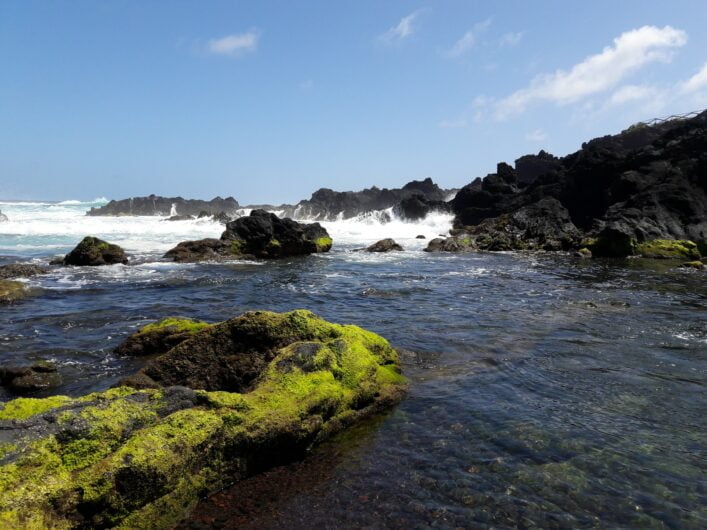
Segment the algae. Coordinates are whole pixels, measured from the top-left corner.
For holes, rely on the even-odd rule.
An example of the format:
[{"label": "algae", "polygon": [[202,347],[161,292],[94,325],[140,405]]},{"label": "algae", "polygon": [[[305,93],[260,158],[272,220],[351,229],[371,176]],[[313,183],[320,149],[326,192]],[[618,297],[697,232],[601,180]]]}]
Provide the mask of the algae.
[{"label": "algae", "polygon": [[159,321],[143,326],[138,332],[142,334],[166,330],[172,332],[182,332],[195,333],[211,326],[211,324],[202,321],[198,321],[186,318],[168,317]]},{"label": "algae", "polygon": [[635,246],[635,253],[647,258],[668,259],[679,259],[698,260],[701,256],[697,246],[694,242],[687,240],[653,240],[640,243]]}]

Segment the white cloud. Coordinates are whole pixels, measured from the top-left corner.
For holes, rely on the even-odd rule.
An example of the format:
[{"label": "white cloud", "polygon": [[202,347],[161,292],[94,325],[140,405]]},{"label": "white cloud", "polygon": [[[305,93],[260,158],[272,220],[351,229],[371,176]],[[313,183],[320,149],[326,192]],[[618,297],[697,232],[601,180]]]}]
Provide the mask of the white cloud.
[{"label": "white cloud", "polygon": [[446,52],[449,57],[459,57],[474,47],[480,34],[488,28],[491,24],[491,17],[474,25],[472,29],[468,31],[453,45],[451,49]]},{"label": "white cloud", "polygon": [[380,39],[386,42],[392,42],[401,41],[413,34],[415,30],[414,21],[420,15],[420,10],[417,10],[402,18],[398,24],[390,28],[390,29],[380,36]]},{"label": "white cloud", "polygon": [[547,138],[547,134],[539,128],[533,131],[526,134],[526,140],[535,143],[539,143],[544,142]]},{"label": "white cloud", "polygon": [[500,42],[501,46],[514,46],[518,44],[522,39],[524,35],[524,32],[510,32],[505,34],[501,36]]},{"label": "white cloud", "polygon": [[707,63],[705,63],[698,72],[685,82],[681,84],[681,91],[687,93],[693,93],[699,90],[707,88]]},{"label": "white cloud", "polygon": [[463,118],[461,118],[454,120],[443,120],[438,124],[440,128],[463,128],[467,126],[467,120]]},{"label": "white cloud", "polygon": [[503,119],[522,112],[532,103],[546,101],[562,105],[572,103],[612,88],[629,75],[649,63],[659,61],[670,61],[672,49],[685,45],[687,38],[686,32],[667,26],[660,28],[653,26],[645,26],[624,33],[615,39],[613,46],[605,47],[601,53],[590,56],[567,71],[557,69],[556,73],[539,75],[528,86],[496,102],[495,113],[497,119]]},{"label": "white cloud", "polygon": [[214,54],[223,55],[238,56],[244,53],[255,51],[257,47],[259,39],[259,32],[254,29],[244,33],[228,35],[218,39],[213,39],[208,42],[207,47],[208,52]]},{"label": "white cloud", "polygon": [[634,102],[648,99],[657,95],[659,91],[656,87],[645,85],[625,85],[614,92],[609,99],[608,103],[612,105],[622,105],[630,102]]}]

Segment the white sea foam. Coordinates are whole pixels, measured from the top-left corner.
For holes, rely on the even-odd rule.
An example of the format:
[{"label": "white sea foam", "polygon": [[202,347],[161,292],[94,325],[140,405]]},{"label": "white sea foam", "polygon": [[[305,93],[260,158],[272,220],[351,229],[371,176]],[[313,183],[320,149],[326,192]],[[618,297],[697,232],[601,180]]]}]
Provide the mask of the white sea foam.
[{"label": "white sea foam", "polygon": [[[180,221],[166,221],[164,217],[150,216],[129,216],[119,217],[85,216],[88,209],[108,202],[104,197],[90,202],[71,200],[56,203],[40,202],[0,202],[3,211],[10,219],[0,225],[0,253],[23,254],[28,251],[33,254],[59,254],[69,250],[87,235],[92,235],[122,246],[128,253],[139,256],[157,256],[182,241],[210,237],[218,238],[224,229],[223,225],[209,218]],[[450,228],[453,216],[447,213],[434,212],[420,222],[406,222],[396,217],[393,210],[389,209],[367,213],[350,219],[321,222],[334,240],[336,247],[351,248],[362,247],[384,238],[393,238],[407,250],[417,251],[425,247],[430,239],[446,234]],[[238,213],[246,216],[250,211],[244,210]],[[419,235],[424,235],[426,239],[415,239]]]}]

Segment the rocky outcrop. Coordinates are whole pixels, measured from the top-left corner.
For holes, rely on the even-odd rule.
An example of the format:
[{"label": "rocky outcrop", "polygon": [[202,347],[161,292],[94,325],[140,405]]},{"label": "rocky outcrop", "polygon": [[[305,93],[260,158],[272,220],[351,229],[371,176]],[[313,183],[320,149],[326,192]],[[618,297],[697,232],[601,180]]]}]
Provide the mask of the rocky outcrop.
[{"label": "rocky outcrop", "polygon": [[35,392],[41,390],[46,390],[58,386],[62,383],[62,379],[54,364],[46,361],[41,361],[29,366],[0,366],[0,386],[4,387],[15,394],[19,394]]},{"label": "rocky outcrop", "polygon": [[386,238],[375,243],[364,249],[368,252],[375,253],[380,253],[394,251],[404,251],[403,247],[390,238]]},{"label": "rocky outcrop", "polygon": [[[301,201],[296,205],[289,207],[285,207],[285,215],[295,218],[325,220],[347,219],[370,212],[387,209],[393,207],[403,215],[419,215],[422,210],[428,211],[438,208],[447,208],[444,202],[451,191],[442,189],[429,178],[421,181],[411,181],[401,188],[390,189],[373,187],[356,192],[351,191],[339,192],[326,188],[320,189],[313,193],[310,199]],[[418,200],[408,204],[404,207],[399,206],[402,200],[417,196]],[[415,220],[421,217],[408,217]]]},{"label": "rocky outcrop", "polygon": [[210,326],[210,324],[203,322],[181,317],[168,317],[156,322],[144,326],[130,336],[114,350],[116,354],[134,356],[145,356],[156,355],[165,353],[182,342],[188,339],[198,332]]},{"label": "rocky outcrop", "polygon": [[112,200],[103,206],[91,208],[87,215],[93,216],[197,216],[203,212],[213,215],[224,213],[228,215],[235,215],[239,207],[238,203],[233,197],[223,198],[217,197],[209,201],[190,199],[185,199],[181,197],[164,197],[152,195],[145,197],[137,197],[120,200]]},{"label": "rocky outcrop", "polygon": [[[140,389],[123,386],[77,398],[58,396],[42,399],[20,398],[0,405],[0,519],[6,528],[170,528],[180,521],[202,496],[262,470],[298,458],[314,444],[361,419],[390,407],[404,396],[406,381],[400,374],[398,356],[385,339],[355,326],[331,324],[304,310],[287,313],[252,312],[203,330],[148,365],[142,373],[160,388]],[[194,386],[169,386],[174,383]]]},{"label": "rocky outcrop", "polygon": [[287,218],[282,219],[274,214],[261,210],[253,210],[249,216],[239,218],[228,223],[220,239],[208,239],[183,242],[166,253],[165,257],[181,262],[192,262],[208,260],[217,261],[231,259],[274,259],[329,251],[332,245],[332,241],[327,232],[319,223],[303,224]]},{"label": "rocky outcrop", "polygon": [[39,275],[45,274],[49,271],[43,267],[31,264],[26,264],[14,263],[0,266],[0,280],[18,278],[27,278]]},{"label": "rocky outcrop", "polygon": [[415,221],[423,219],[430,213],[434,211],[445,212],[450,212],[450,205],[443,200],[433,200],[428,198],[421,194],[415,193],[415,194],[403,199],[394,207],[394,211],[397,216],[404,220],[411,221]]},{"label": "rocky outcrop", "polygon": [[123,249],[119,246],[88,235],[68,254],[63,258],[63,265],[86,266],[97,266],[117,264],[128,264],[128,259]]},{"label": "rocky outcrop", "polygon": [[[495,173],[474,181],[460,190],[451,202],[455,217],[455,227],[477,235],[485,228],[498,235],[496,228],[510,227],[511,232],[526,231],[520,240],[532,249],[538,246],[559,249],[572,248],[582,241],[577,235],[602,241],[594,252],[598,255],[629,255],[639,244],[656,240],[691,240],[699,245],[707,241],[707,111],[693,118],[671,121],[651,126],[632,127],[618,135],[595,139],[583,145],[581,150],[560,159],[544,152],[519,158],[515,168],[501,162]],[[518,225],[509,217],[524,209],[527,215],[544,215],[545,209],[536,206],[547,200],[555,201],[562,209],[551,208],[557,227],[554,231],[539,217],[533,221],[528,218]],[[535,229],[528,230],[529,225],[537,225],[542,233],[538,239]],[[498,246],[508,246],[501,240]],[[543,240],[552,242],[546,246]]]}]

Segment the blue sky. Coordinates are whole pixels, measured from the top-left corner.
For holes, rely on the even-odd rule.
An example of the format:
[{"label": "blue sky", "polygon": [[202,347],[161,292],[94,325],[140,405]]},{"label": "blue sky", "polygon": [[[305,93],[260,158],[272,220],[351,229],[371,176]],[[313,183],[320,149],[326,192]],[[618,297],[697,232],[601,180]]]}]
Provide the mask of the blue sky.
[{"label": "blue sky", "polygon": [[269,1],[119,1],[107,2],[4,0],[0,3],[0,199],[119,198],[152,193],[204,198],[233,195],[241,202],[296,202],[318,188],[357,189],[374,185],[391,187],[429,176],[447,187],[461,186],[494,170],[496,162],[544,149],[559,155],[576,150],[587,138],[615,132],[642,119],[707,107],[707,3],[703,0],[565,2],[399,1],[311,2]]}]

